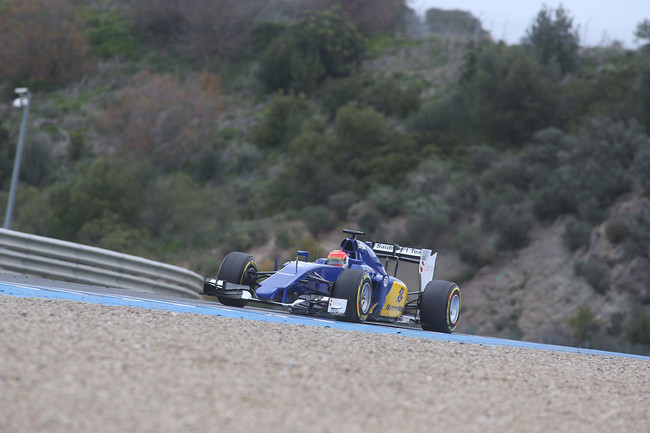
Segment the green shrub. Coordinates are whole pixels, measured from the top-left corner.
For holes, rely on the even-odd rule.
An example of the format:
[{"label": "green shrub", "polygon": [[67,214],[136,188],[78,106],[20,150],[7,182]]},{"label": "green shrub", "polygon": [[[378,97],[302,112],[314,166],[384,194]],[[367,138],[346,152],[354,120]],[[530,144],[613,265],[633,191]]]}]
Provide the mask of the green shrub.
[{"label": "green shrub", "polygon": [[141,247],[144,241],[150,237],[150,234],[146,228],[135,228],[128,225],[123,221],[120,216],[106,210],[100,217],[89,221],[80,228],[77,234],[78,241],[84,244],[92,245],[110,250],[128,253],[135,253],[137,249]]},{"label": "green shrub", "polygon": [[371,237],[375,235],[378,227],[381,222],[382,218],[381,214],[375,209],[369,209],[365,211],[358,217],[357,222],[361,230],[368,234]]},{"label": "green shrub", "polygon": [[576,315],[569,319],[569,324],[573,331],[576,338],[581,342],[592,339],[600,329],[600,325],[590,307],[586,306],[580,306]]},{"label": "green shrub", "polygon": [[645,208],[645,213],[642,209],[632,216],[632,220],[626,228],[627,230],[627,235],[624,241],[624,245],[625,251],[628,257],[636,257],[634,256],[647,257],[650,253],[650,209]]},{"label": "green shrub", "polygon": [[649,146],[645,146],[639,149],[636,154],[634,164],[635,171],[638,178],[644,194],[646,197],[650,197],[650,144]]},{"label": "green shrub", "polygon": [[553,10],[548,8],[544,5],[531,26],[527,31],[523,43],[534,50],[535,53],[543,63],[557,62],[561,68],[563,73],[567,73],[573,71],[577,66],[579,57],[578,54],[580,40],[579,36],[578,29],[573,27],[573,19],[568,15],[568,11],[561,6],[557,9]]},{"label": "green shrub", "polygon": [[[522,205],[525,201],[526,196],[522,191],[510,185],[507,185],[500,189],[490,189],[488,194],[480,199],[479,204],[479,208],[481,215],[481,221],[482,227],[486,230],[490,230],[494,229],[499,225],[504,224],[498,220],[502,215],[497,214],[505,214],[510,210]],[[497,212],[500,208],[501,210]]]},{"label": "green shrub", "polygon": [[283,23],[271,22],[266,21],[259,24],[254,27],[251,34],[251,43],[254,55],[264,52],[271,43],[280,35],[286,31],[287,25]]},{"label": "green shrub", "polygon": [[306,206],[320,204],[331,195],[349,189],[350,176],[343,173],[335,173],[331,159],[338,156],[331,151],[335,147],[333,137],[312,131],[302,133],[291,142],[289,146],[288,157],[283,166],[274,179],[271,180],[265,200],[267,210],[274,212],[300,209]]},{"label": "green shrub", "polygon": [[362,94],[363,88],[362,81],[353,75],[352,77],[342,78],[329,80],[320,93],[320,97],[321,105],[330,118],[334,118],[339,108],[344,106],[351,102],[355,102],[359,100]]},{"label": "green shrub", "polygon": [[480,174],[489,169],[495,161],[497,154],[493,148],[483,145],[472,145],[467,150],[466,162],[468,171],[475,174]]},{"label": "green shrub", "polygon": [[426,10],[425,19],[425,24],[427,25],[429,32],[446,37],[455,36],[455,37],[474,38],[478,31],[482,36],[485,32],[482,28],[480,20],[474,16],[469,12],[458,10],[446,10],[435,8],[430,8]]},{"label": "green shrub", "polygon": [[117,12],[106,9],[94,9],[90,7],[84,7],[81,12],[86,23],[85,34],[90,43],[93,54],[99,57],[108,58],[115,56],[127,59],[134,57],[139,50],[140,46],[140,42],[138,39],[132,22],[120,16]]},{"label": "green shrub", "polygon": [[364,52],[364,39],[347,18],[340,13],[340,7],[311,13],[290,26],[286,32],[273,40],[260,59],[260,66],[257,77],[268,91],[285,90],[283,91],[311,92],[326,78],[336,78],[348,76],[355,70]]},{"label": "green shrub", "polygon": [[574,271],[576,275],[583,276],[592,288],[598,293],[602,295],[606,293],[609,289],[610,283],[609,268],[606,263],[596,259],[591,258],[584,261],[576,261],[574,264]]},{"label": "green shrub", "polygon": [[497,207],[493,215],[493,225],[497,231],[498,235],[497,240],[497,248],[507,250],[517,249],[525,246],[528,242],[530,232],[534,225],[534,220],[527,207],[521,203],[514,205],[502,205]]},{"label": "green shrub", "polygon": [[79,172],[65,181],[56,184],[48,189],[48,200],[54,214],[47,236],[75,240],[78,232],[82,227],[96,219],[101,219],[108,214],[116,215],[119,222],[132,227],[137,226],[143,206],[146,188],[152,177],[152,169],[148,164],[129,162],[115,159],[99,158],[87,164],[80,164]]},{"label": "green shrub", "polygon": [[316,206],[311,206],[304,208],[301,212],[301,217],[311,234],[315,237],[322,233],[330,230],[335,226],[327,207],[320,205]]},{"label": "green shrub", "polygon": [[588,247],[590,242],[591,226],[590,224],[574,217],[569,217],[565,223],[565,228],[562,239],[564,244],[569,250],[574,251],[582,247]]},{"label": "green shrub", "polygon": [[386,115],[394,115],[403,118],[418,110],[420,105],[419,91],[416,86],[411,85],[404,89],[402,87],[394,76],[387,77],[382,75],[371,89],[368,98],[367,96],[368,103],[378,111]]},{"label": "green shrub", "polygon": [[289,229],[285,228],[279,228],[275,233],[275,244],[278,248],[283,249],[287,249],[290,245],[292,241],[291,235]]},{"label": "green shrub", "polygon": [[480,265],[481,236],[480,229],[475,225],[467,225],[460,228],[452,240],[452,247],[459,255],[462,260],[466,263],[474,265]]},{"label": "green shrub", "polygon": [[639,344],[650,345],[650,315],[643,312],[639,312],[634,319],[631,324],[629,332],[629,337],[632,342]]},{"label": "green shrub", "polygon": [[[483,140],[494,142],[504,147],[520,147],[535,132],[543,128],[560,123],[559,87],[557,73],[550,67],[542,65],[522,47],[499,45],[486,45],[478,52],[474,62],[466,65],[466,80],[462,81],[459,89],[461,105],[470,119],[470,124]],[[463,130],[468,127],[461,124]]]},{"label": "green shrub", "polygon": [[404,202],[403,195],[396,189],[389,186],[373,185],[368,199],[381,214],[388,217],[393,217],[399,214],[402,209]]},{"label": "green shrub", "polygon": [[347,218],[349,208],[358,201],[357,195],[353,192],[348,190],[338,193],[334,194],[328,197],[328,204],[331,209],[335,212],[339,220],[343,220]]},{"label": "green shrub", "polygon": [[606,236],[609,242],[614,244],[618,244],[622,242],[628,235],[628,229],[625,223],[618,221],[611,221],[606,224],[605,231]]},{"label": "green shrub", "polygon": [[253,141],[262,148],[285,148],[291,140],[299,134],[302,123],[310,116],[309,104],[305,98],[291,95],[276,94],[271,102],[265,111],[261,124],[253,131]]},{"label": "green shrub", "polygon": [[423,197],[421,196],[407,203],[405,211],[407,216],[406,229],[407,241],[414,245],[437,245],[439,240],[451,223],[452,208],[445,204],[443,200],[436,196]]},{"label": "green shrub", "polygon": [[54,168],[52,162],[52,148],[51,139],[45,134],[30,134],[26,140],[23,151],[20,174],[21,180],[33,186],[44,186],[48,179],[50,173]]}]

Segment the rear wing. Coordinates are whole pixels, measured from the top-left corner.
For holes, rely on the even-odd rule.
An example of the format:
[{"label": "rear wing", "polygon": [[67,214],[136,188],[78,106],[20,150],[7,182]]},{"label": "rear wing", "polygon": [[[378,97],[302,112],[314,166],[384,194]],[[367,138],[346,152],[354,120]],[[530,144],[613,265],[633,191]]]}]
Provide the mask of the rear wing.
[{"label": "rear wing", "polygon": [[[393,274],[396,278],[400,262],[417,264],[418,270],[417,274],[413,273],[412,265],[407,267],[406,275],[402,274],[399,278],[409,287],[419,286],[421,292],[427,285],[433,279],[437,254],[428,249],[417,248],[402,246],[395,244],[387,244],[376,242],[369,242],[372,249],[380,260],[384,259],[384,266],[388,274]],[[413,281],[414,275],[417,275],[417,282]]]}]

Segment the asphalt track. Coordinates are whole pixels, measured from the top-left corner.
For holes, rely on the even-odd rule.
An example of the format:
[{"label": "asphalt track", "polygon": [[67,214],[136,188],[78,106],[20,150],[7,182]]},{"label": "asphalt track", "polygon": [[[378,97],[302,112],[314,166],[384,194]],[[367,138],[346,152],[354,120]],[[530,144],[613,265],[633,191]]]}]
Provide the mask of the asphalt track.
[{"label": "asphalt track", "polygon": [[59,282],[9,274],[0,274],[0,295],[28,298],[35,298],[72,301],[114,306],[124,306],[172,312],[245,319],[262,322],[280,323],[356,331],[377,334],[399,335],[437,341],[447,341],[467,344],[521,348],[559,352],[621,357],[650,360],[650,357],[637,355],[563,346],[553,345],[461,334],[445,334],[430,332],[403,326],[389,326],[373,324],[355,324],[320,318],[292,315],[282,311],[263,309],[253,307],[239,308],[224,306],[215,302],[173,297],[144,293]]}]

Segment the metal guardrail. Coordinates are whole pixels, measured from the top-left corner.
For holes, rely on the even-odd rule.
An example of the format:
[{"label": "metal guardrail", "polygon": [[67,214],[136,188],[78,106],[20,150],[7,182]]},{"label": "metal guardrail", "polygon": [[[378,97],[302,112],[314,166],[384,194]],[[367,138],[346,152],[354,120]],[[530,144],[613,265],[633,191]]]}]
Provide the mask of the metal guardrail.
[{"label": "metal guardrail", "polygon": [[26,274],[79,283],[153,293],[159,293],[199,299],[203,286],[203,276],[183,268],[117,252],[0,228],[0,268]]}]

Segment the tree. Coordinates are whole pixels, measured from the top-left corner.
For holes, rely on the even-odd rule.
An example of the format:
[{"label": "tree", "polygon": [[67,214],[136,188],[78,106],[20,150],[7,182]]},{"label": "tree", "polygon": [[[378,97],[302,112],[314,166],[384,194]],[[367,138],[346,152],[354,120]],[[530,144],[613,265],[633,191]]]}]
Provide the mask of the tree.
[{"label": "tree", "polygon": [[467,75],[468,80],[461,83],[462,100],[471,119],[484,138],[511,146],[520,146],[536,131],[549,126],[556,126],[559,121],[559,90],[556,77],[557,73],[552,68],[541,65],[520,46],[489,45],[476,55],[475,70]]},{"label": "tree", "polygon": [[169,74],[159,75],[144,72],[135,76],[131,84],[125,88],[99,119],[100,130],[105,133],[109,146],[116,151],[117,156],[129,159],[148,160],[164,170],[177,170],[192,167],[199,163],[200,151],[205,145],[215,124],[214,120],[222,106],[220,94],[220,76],[205,72],[186,83],[181,83]]},{"label": "tree", "polygon": [[426,11],[425,22],[430,32],[434,34],[438,34],[445,37],[454,36],[468,39],[481,38],[481,39],[488,38],[488,33],[482,27],[480,20],[472,15],[470,12],[458,10],[446,10],[435,8],[431,8]]},{"label": "tree", "polygon": [[0,9],[0,75],[18,78],[25,84],[25,80],[30,81],[65,82],[81,76],[90,66],[88,43],[81,31],[81,20],[71,0],[10,0],[4,9]]},{"label": "tree", "polygon": [[172,44],[196,57],[216,56],[225,59],[237,56],[250,39],[255,22],[263,9],[268,5],[269,0],[193,0],[190,5],[184,0],[128,0],[132,3],[136,25],[150,40],[165,46]]},{"label": "tree", "polygon": [[67,180],[59,183],[48,189],[49,206],[53,213],[46,235],[74,241],[79,240],[79,236],[90,242],[97,241],[109,234],[112,229],[123,229],[129,226],[136,226],[141,212],[146,186],[150,180],[152,172],[150,165],[100,158],[87,165],[82,165],[78,173]]},{"label": "tree", "polygon": [[522,41],[523,45],[531,46],[544,65],[554,61],[558,63],[563,74],[573,71],[577,65],[577,54],[580,42],[578,30],[573,28],[573,19],[568,15],[568,11],[561,6],[555,10],[543,6]]},{"label": "tree", "polygon": [[276,38],[267,48],[261,58],[258,78],[269,91],[279,90],[301,92],[311,92],[326,78],[337,78],[349,76],[357,67],[364,52],[365,41],[354,25],[346,17],[338,7],[308,14],[294,24],[285,32]]},{"label": "tree", "polygon": [[646,44],[650,44],[650,19],[646,19],[638,24],[634,34],[640,40],[645,41]]},{"label": "tree", "polygon": [[298,8],[299,12],[312,11],[327,9],[337,6],[340,6],[344,14],[347,15],[353,24],[362,31],[367,34],[374,34],[394,28],[406,10],[406,0],[356,0],[352,1],[330,0],[306,0],[300,2]]}]

